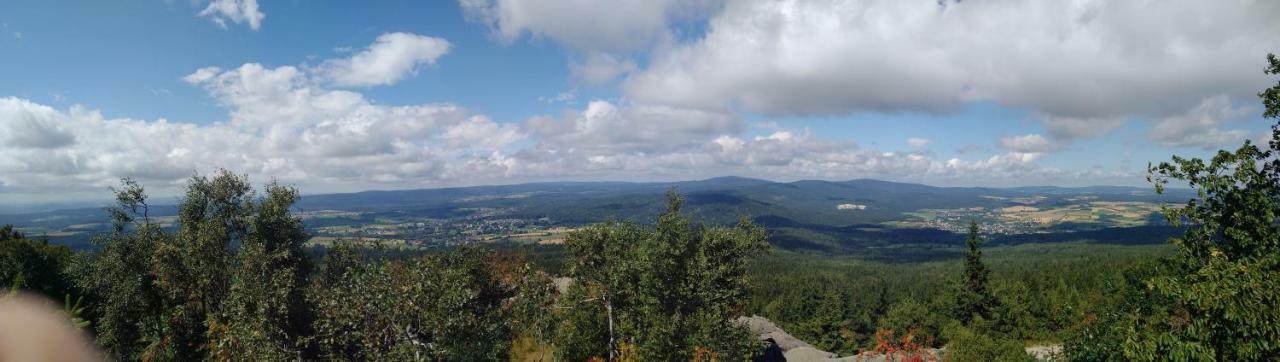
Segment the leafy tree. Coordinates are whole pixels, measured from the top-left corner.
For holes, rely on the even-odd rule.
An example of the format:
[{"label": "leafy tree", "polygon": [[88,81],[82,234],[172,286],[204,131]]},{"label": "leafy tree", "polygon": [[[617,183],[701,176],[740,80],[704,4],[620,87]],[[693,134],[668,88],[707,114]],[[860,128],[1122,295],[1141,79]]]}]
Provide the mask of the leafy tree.
[{"label": "leafy tree", "polygon": [[312,311],[304,293],[311,271],[311,264],[303,249],[307,236],[301,220],[289,213],[289,209],[298,199],[298,191],[273,182],[265,187],[266,195],[253,206],[254,216],[248,223],[248,228],[237,256],[237,267],[232,275],[231,286],[221,311],[210,326],[212,356],[224,360],[284,360],[313,355],[306,347],[311,331]]},{"label": "leafy tree", "polygon": [[[1272,139],[1267,147],[1258,147],[1248,140],[1234,152],[1222,150],[1209,160],[1174,156],[1172,160],[1149,168],[1150,177],[1160,193],[1171,179],[1185,182],[1197,190],[1197,197],[1180,208],[1164,210],[1168,219],[1174,226],[1188,226],[1184,235],[1170,240],[1178,249],[1178,255],[1172,258],[1173,272],[1148,279],[1146,285],[1155,296],[1168,302],[1169,310],[1162,315],[1140,321],[1126,334],[1125,353],[1129,359],[1219,360],[1226,361],[1273,359],[1280,355],[1280,270],[1280,161],[1280,124],[1272,127]],[[1280,119],[1280,87],[1280,83],[1259,93],[1265,107],[1264,117]],[[1269,54],[1267,74],[1280,74],[1280,60]]]},{"label": "leafy tree", "polygon": [[940,328],[937,317],[931,312],[926,304],[911,298],[907,298],[892,305],[879,322],[880,329],[887,332],[887,338],[896,341],[909,340],[910,343],[922,345],[932,345],[939,335]]},{"label": "leafy tree", "polygon": [[[700,356],[709,354],[724,359],[748,358],[754,345],[743,328],[731,322],[745,302],[747,281],[747,261],[768,249],[764,229],[744,220],[732,228],[709,227],[693,223],[681,213],[683,198],[673,192],[668,192],[667,211],[659,215],[652,231],[629,223],[610,222],[584,228],[569,235],[565,243],[569,253],[570,274],[603,310],[604,334],[608,336],[607,350],[597,352],[613,361],[619,359],[621,350],[632,350],[640,360],[689,360],[698,350]],[[598,333],[582,331],[573,334],[590,338]]]},{"label": "leafy tree", "polygon": [[494,266],[501,282],[514,287],[514,296],[507,301],[504,306],[514,333],[534,344],[555,345],[556,316],[553,312],[557,290],[553,281],[548,274],[535,268],[522,254],[518,255],[510,253],[493,253],[490,263]]},{"label": "leafy tree", "polygon": [[608,351],[611,347],[606,310],[600,298],[601,294],[599,286],[587,287],[580,283],[575,283],[569,287],[567,291],[558,298],[556,308],[562,312],[558,314],[559,324],[555,332],[557,355],[560,359],[570,361],[584,361],[608,355]]},{"label": "leafy tree", "polygon": [[315,339],[322,360],[499,360],[507,355],[513,333],[503,304],[514,296],[515,286],[503,283],[481,250],[470,247],[398,261],[355,262],[359,258],[350,247],[340,246],[329,253],[322,268],[323,276],[317,280],[312,299],[316,306]]},{"label": "leafy tree", "polygon": [[134,179],[122,179],[122,188],[115,190],[117,204],[107,210],[113,220],[110,234],[96,236],[93,241],[101,251],[72,266],[78,287],[88,292],[92,298],[90,314],[99,317],[94,325],[98,342],[110,354],[119,360],[136,360],[159,357],[152,353],[163,348],[161,311],[163,306],[160,290],[154,284],[156,276],[152,269],[152,259],[158,246],[168,235],[149,216],[145,190]]},{"label": "leafy tree", "polygon": [[1137,263],[1123,268],[1114,274],[1112,278],[1100,284],[1105,289],[1100,293],[1108,299],[1090,308],[1078,324],[1069,328],[1063,341],[1063,352],[1069,361],[1097,361],[1134,359],[1124,356],[1129,333],[1156,336],[1167,331],[1162,324],[1163,317],[1169,316],[1172,303],[1148,291],[1146,281],[1157,275],[1166,275],[1173,272],[1167,259]]},{"label": "leafy tree", "polygon": [[14,280],[20,280],[19,288],[39,293],[47,297],[60,299],[69,294],[74,294],[72,283],[65,272],[72,258],[72,252],[68,247],[50,244],[46,238],[36,239],[27,238],[10,225],[0,226],[0,281],[7,283]]},{"label": "leafy tree", "polygon": [[241,245],[250,225],[254,208],[252,188],[246,178],[221,169],[213,177],[193,176],[188,182],[186,192],[178,207],[178,229],[176,233],[158,243],[152,263],[152,271],[156,276],[155,284],[161,293],[164,305],[161,318],[164,323],[161,340],[155,352],[158,358],[186,360],[203,359],[209,350],[207,337],[212,327],[209,323],[227,299],[230,291],[235,258],[233,247]]},{"label": "leafy tree", "polygon": [[990,320],[997,305],[997,301],[989,290],[989,276],[990,272],[982,259],[982,252],[980,247],[984,240],[979,234],[979,229],[976,221],[971,221],[968,233],[965,241],[966,247],[964,255],[965,259],[962,278],[956,292],[956,318],[967,324],[975,318]]},{"label": "leafy tree", "polygon": [[949,341],[947,353],[947,359],[957,361],[1027,362],[1035,361],[1036,359],[1025,352],[1023,345],[1015,340],[999,337],[963,326],[954,326],[947,332]]}]

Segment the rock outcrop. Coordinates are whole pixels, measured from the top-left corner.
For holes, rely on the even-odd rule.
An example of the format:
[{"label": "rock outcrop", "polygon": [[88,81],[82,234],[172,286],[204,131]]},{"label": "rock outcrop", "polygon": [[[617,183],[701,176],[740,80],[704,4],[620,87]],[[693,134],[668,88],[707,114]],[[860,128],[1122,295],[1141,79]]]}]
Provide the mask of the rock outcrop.
[{"label": "rock outcrop", "polygon": [[[771,338],[776,342],[789,362],[886,362],[891,360],[886,355],[873,352],[866,352],[857,355],[841,357],[834,353],[820,350],[805,342],[793,336],[766,318],[759,316],[744,317],[737,318],[736,322],[747,327],[751,331],[757,335],[759,340]],[[1058,360],[1062,352],[1062,345],[1048,345],[1027,347],[1027,353],[1040,361],[1049,361]],[[944,360],[946,349],[925,348],[918,352],[930,356],[925,360]]]},{"label": "rock outcrop", "polygon": [[836,354],[820,350],[805,342],[791,335],[768,319],[758,316],[744,317],[737,318],[736,322],[746,326],[762,340],[772,338],[783,351],[788,361],[826,361],[838,357]]}]

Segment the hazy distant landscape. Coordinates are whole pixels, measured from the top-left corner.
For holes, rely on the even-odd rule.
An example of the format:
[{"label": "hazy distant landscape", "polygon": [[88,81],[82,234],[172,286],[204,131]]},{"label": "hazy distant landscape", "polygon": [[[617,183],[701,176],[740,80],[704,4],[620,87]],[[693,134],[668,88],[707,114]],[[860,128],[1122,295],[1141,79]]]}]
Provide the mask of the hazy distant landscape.
[{"label": "hazy distant landscape", "polygon": [[[672,190],[686,194],[689,213],[702,220],[728,226],[744,217],[770,228],[773,245],[790,250],[879,257],[877,253],[890,251],[897,256],[914,257],[912,247],[936,252],[939,245],[957,246],[970,220],[984,224],[984,233],[998,244],[1068,241],[1138,244],[1163,243],[1173,232],[1160,213],[1162,207],[1184,203],[1194,194],[1182,188],[1156,194],[1153,189],[1132,187],[1049,188],[1045,187],[996,188],[939,187],[871,180],[774,182],[738,177],[724,177],[705,180],[665,183],[581,182],[540,183],[498,186],[307,195],[295,206],[317,246],[339,239],[410,248],[428,248],[483,243],[545,244],[562,238],[565,232],[584,225],[610,220],[632,220],[649,224],[661,208],[665,191]],[[102,209],[86,208],[37,213],[0,215],[0,224],[11,224],[30,236],[48,236],[52,242],[88,249],[90,236],[108,230],[107,215]],[[174,207],[156,204],[152,215],[161,226],[173,227]]]}]

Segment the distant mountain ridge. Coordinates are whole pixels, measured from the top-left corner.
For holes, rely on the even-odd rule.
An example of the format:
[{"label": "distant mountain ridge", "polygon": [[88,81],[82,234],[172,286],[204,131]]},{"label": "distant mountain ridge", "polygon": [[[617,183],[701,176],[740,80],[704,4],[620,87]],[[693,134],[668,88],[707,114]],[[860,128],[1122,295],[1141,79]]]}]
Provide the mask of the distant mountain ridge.
[{"label": "distant mountain ridge", "polygon": [[[331,210],[357,212],[367,215],[370,223],[382,216],[408,220],[416,218],[436,219],[499,218],[534,220],[569,227],[608,220],[634,220],[645,224],[662,211],[665,193],[672,189],[686,196],[686,210],[701,221],[716,224],[731,224],[742,218],[753,219],[777,232],[775,243],[793,248],[826,251],[842,250],[851,245],[892,245],[950,240],[950,232],[935,230],[894,229],[891,233],[876,231],[880,224],[901,220],[920,210],[980,208],[987,210],[1033,204],[1039,207],[1058,207],[1092,201],[1182,203],[1194,195],[1187,189],[1169,189],[1163,196],[1139,187],[1096,186],[1079,188],[1059,187],[1017,187],[1013,188],[947,187],[867,179],[841,181],[807,180],[781,182],[733,176],[670,182],[548,182],[425,189],[364,191],[360,192],[304,195],[295,207],[304,212]],[[74,234],[80,243],[107,219],[101,208],[85,208],[0,216],[0,224],[11,224],[35,230],[62,231],[57,235]],[[176,211],[173,205],[153,205],[152,216],[172,216]]]}]

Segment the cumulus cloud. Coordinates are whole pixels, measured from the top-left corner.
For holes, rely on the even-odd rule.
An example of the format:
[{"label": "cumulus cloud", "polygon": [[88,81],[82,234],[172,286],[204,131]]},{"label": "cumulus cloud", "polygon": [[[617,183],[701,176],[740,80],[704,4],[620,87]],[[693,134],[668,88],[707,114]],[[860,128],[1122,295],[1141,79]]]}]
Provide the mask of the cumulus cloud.
[{"label": "cumulus cloud", "polygon": [[1095,136],[1115,128],[1131,117],[1163,117],[1182,111],[1185,104],[1193,104],[1206,94],[1221,94],[1242,99],[1266,84],[1258,75],[1262,54],[1280,47],[1280,27],[1271,14],[1280,13],[1280,2],[1230,0],[1208,6],[1196,1],[1161,2],[1080,0],[1032,2],[1005,0],[971,2],[812,0],[731,0],[709,20],[705,36],[655,50],[647,66],[624,80],[623,91],[631,100],[687,107],[723,107],[728,104],[768,115],[802,115],[908,111],[947,112],[971,102],[991,102],[1010,107],[1025,108],[1044,116],[1052,137],[1064,139]]},{"label": "cumulus cloud", "polygon": [[499,150],[503,149],[514,143],[527,138],[526,134],[513,124],[500,124],[495,122],[487,116],[474,116],[463,122],[454,125],[445,130],[441,137],[451,149],[477,148],[488,151]]},{"label": "cumulus cloud", "polygon": [[[328,88],[328,68],[268,67],[252,62],[230,69],[203,67],[183,77],[183,81],[206,90],[229,114],[225,121],[204,125],[163,120],[108,119],[79,105],[61,110],[16,98],[0,99],[0,153],[13,156],[0,160],[0,181],[10,190],[30,195],[57,193],[56,197],[68,197],[78,191],[99,193],[119,177],[133,177],[161,187],[171,186],[195,172],[207,172],[223,166],[262,179],[273,177],[289,182],[320,187],[316,191],[345,187],[359,188],[419,185],[439,181],[468,159],[500,157],[505,146],[522,138],[518,125],[502,124],[449,103],[405,105],[377,105],[356,92]],[[383,57],[380,41],[364,52],[375,58]],[[358,54],[352,62],[362,63]]]},{"label": "cumulus cloud", "polygon": [[1039,154],[1051,152],[1058,150],[1063,144],[1049,140],[1038,134],[1027,134],[1025,135],[1002,137],[999,142],[1001,147],[1013,152],[1023,154]]},{"label": "cumulus cloud", "polygon": [[1044,114],[1040,115],[1050,136],[1056,140],[1068,141],[1080,138],[1092,138],[1106,134],[1123,125],[1126,121],[1126,117],[1118,116],[1082,117],[1058,116]]},{"label": "cumulus cloud", "polygon": [[230,113],[227,121],[204,125],[164,120],[109,119],[80,105],[61,110],[15,98],[0,99],[0,124],[11,125],[11,119],[36,119],[35,124],[56,125],[74,141],[44,142],[39,147],[6,141],[14,131],[5,127],[0,152],[14,156],[0,159],[0,181],[7,190],[0,198],[8,200],[19,195],[45,200],[79,196],[100,198],[104,188],[124,176],[135,177],[162,193],[173,190],[187,176],[224,166],[262,181],[272,177],[301,186],[308,192],[562,179],[684,179],[734,174],[781,179],[813,178],[844,179],[865,177],[917,181],[978,184],[1023,183],[1049,179],[1059,183],[1073,174],[1037,166],[1041,153],[1012,151],[980,160],[940,159],[923,152],[888,152],[781,127],[765,135],[748,136],[740,120],[727,113],[596,101],[558,117],[533,117],[521,124],[501,123],[451,104],[378,105],[356,92],[326,89],[306,80],[297,68],[287,66],[272,68],[250,63],[233,69],[205,68],[192,73],[187,80],[207,90]]},{"label": "cumulus cloud", "polygon": [[306,78],[304,72],[293,66],[269,68],[251,62],[235,69],[203,68],[184,78],[189,82],[204,88],[229,110],[231,118],[227,125],[263,137],[263,146],[278,152],[289,152],[318,157],[391,157],[430,153],[424,140],[443,128],[466,120],[467,112],[452,104],[431,104],[408,106],[386,106],[372,104],[359,93],[321,88]]},{"label": "cumulus cloud", "polygon": [[668,34],[668,26],[675,20],[699,15],[718,6],[719,0],[680,1],[674,0],[628,0],[614,1],[604,4],[580,0],[543,0],[531,1],[509,0],[460,0],[460,5],[469,19],[488,25],[494,34],[505,41],[512,41],[527,35],[536,38],[548,38],[569,48],[580,50],[609,51],[629,51],[642,50]]},{"label": "cumulus cloud", "polygon": [[20,148],[55,149],[70,145],[75,142],[75,137],[63,126],[65,121],[58,112],[49,107],[13,98],[0,99],[0,120],[6,120],[0,127],[0,140],[11,147]]},{"label": "cumulus cloud", "polygon": [[601,52],[591,52],[585,56],[584,61],[571,61],[569,65],[571,75],[574,79],[588,84],[599,85],[612,82],[621,76],[636,70],[637,66],[633,61],[610,54]]},{"label": "cumulus cloud", "polygon": [[1235,107],[1228,96],[1221,95],[1206,98],[1185,113],[1166,117],[1157,122],[1150,134],[1151,138],[1164,145],[1169,146],[1199,147],[1206,150],[1219,148],[1225,145],[1236,144],[1249,137],[1249,132],[1242,129],[1225,130],[1220,127],[1234,121],[1243,120],[1255,110],[1251,107]]},{"label": "cumulus cloud", "polygon": [[451,46],[449,42],[440,38],[400,32],[382,34],[369,47],[349,58],[327,60],[320,67],[320,71],[330,80],[339,86],[363,86],[390,85],[416,73],[420,66],[434,64],[438,58],[447,53]]},{"label": "cumulus cloud", "polygon": [[[622,98],[575,105],[573,91],[542,100],[567,104],[564,113],[498,120],[451,103],[383,104],[367,98],[362,87],[396,84],[435,63],[452,48],[445,39],[406,33],[384,33],[365,48],[343,49],[336,59],[320,60],[313,66],[247,64],[196,69],[181,79],[205,92],[228,113],[225,119],[207,125],[158,119],[107,118],[86,106],[52,107],[17,98],[0,98],[0,202],[24,194],[59,199],[80,193],[98,198],[120,176],[136,177],[150,185],[173,188],[193,173],[226,167],[261,180],[274,177],[313,192],[565,179],[685,179],[734,174],[785,180],[873,178],[947,184],[993,185],[1141,180],[1141,171],[1093,169],[1070,171],[1043,166],[1043,161],[1075,139],[1101,136],[1136,118],[1155,119],[1150,138],[1165,146],[1211,147],[1249,136],[1230,126],[1247,112],[1230,101],[1250,98],[1265,80],[1258,78],[1259,55],[1278,47],[1277,3],[1228,0],[1212,7],[1181,1],[1162,3],[1073,0],[1054,2],[989,1],[979,2],[808,0],[619,1],[611,6],[592,6],[580,0],[461,0],[468,17],[487,25],[499,39],[543,38],[569,49],[571,77],[590,86],[620,83]],[[1044,124],[1043,132],[1002,137],[993,145],[965,145],[957,158],[941,158],[924,148],[935,144],[923,137],[907,138],[905,150],[884,150],[791,127],[784,121],[758,121],[741,111],[787,116],[867,112],[950,112],[978,101],[1023,111]],[[258,30],[264,16],[254,0],[215,0],[199,13],[221,25],[242,24]],[[675,35],[682,21],[707,15],[705,33]]]},{"label": "cumulus cloud", "polygon": [[750,140],[745,140],[731,136],[723,136],[716,138],[708,148],[714,159],[721,163],[728,164],[737,164],[753,166],[781,166],[790,165],[797,162],[819,161],[812,158],[816,155],[828,155],[851,149],[853,145],[849,143],[827,141],[816,139],[807,131],[799,134],[789,131],[777,131],[765,136],[757,136]]},{"label": "cumulus cloud", "polygon": [[211,18],[217,24],[225,29],[228,21],[238,24],[245,23],[253,30],[259,30],[262,21],[266,16],[259,8],[257,0],[213,0],[203,10],[198,13],[198,16]]}]

